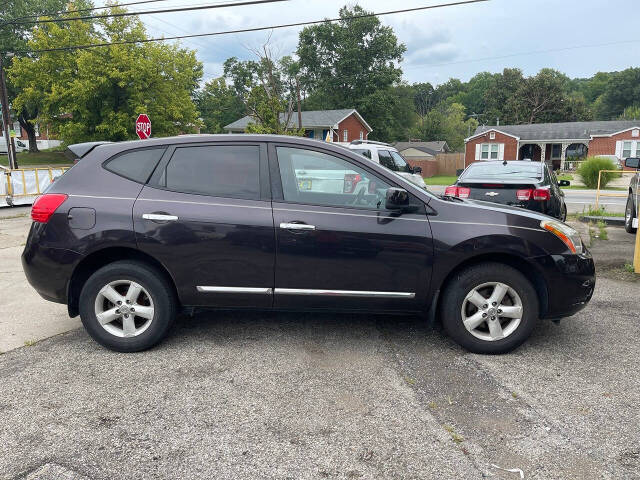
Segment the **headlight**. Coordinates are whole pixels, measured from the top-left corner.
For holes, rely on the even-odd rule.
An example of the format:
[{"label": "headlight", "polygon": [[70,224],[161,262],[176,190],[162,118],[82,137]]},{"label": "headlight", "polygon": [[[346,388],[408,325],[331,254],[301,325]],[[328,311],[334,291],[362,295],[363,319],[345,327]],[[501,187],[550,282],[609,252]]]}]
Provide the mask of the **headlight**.
[{"label": "headlight", "polygon": [[583,251],[583,244],[579,233],[574,229],[564,223],[552,220],[541,220],[540,226],[556,236],[563,241],[568,248],[575,254],[581,254]]}]

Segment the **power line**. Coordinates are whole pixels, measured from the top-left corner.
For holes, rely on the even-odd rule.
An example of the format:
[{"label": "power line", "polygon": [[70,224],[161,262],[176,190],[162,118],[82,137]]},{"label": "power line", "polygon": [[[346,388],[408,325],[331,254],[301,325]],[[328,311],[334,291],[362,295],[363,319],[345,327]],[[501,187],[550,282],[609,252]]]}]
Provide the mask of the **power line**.
[{"label": "power line", "polygon": [[466,60],[434,64],[421,64],[404,67],[404,70],[408,70],[421,68],[447,66],[461,64],[509,58],[513,57],[549,53],[587,48],[591,48],[633,43],[640,43],[640,39],[636,39],[634,40],[628,40],[595,44],[590,44],[573,46],[550,49],[516,53],[498,56],[490,57],[477,58]]},{"label": "power line", "polygon": [[7,25],[39,24],[48,23],[58,23],[79,20],[89,20],[99,18],[112,18],[162,13],[170,13],[186,11],[192,11],[212,9],[222,8],[234,6],[244,6],[288,1],[290,0],[251,0],[249,1],[209,5],[194,7],[180,7],[164,9],[129,12],[112,13],[101,15],[93,15],[73,17],[45,19],[43,20],[29,20],[22,22],[6,22]]},{"label": "power line", "polygon": [[43,16],[51,16],[64,14],[71,13],[79,13],[91,11],[111,8],[114,6],[122,7],[127,6],[142,4],[163,2],[169,0],[142,0],[138,1],[113,5],[107,5],[105,6],[63,11],[52,11],[12,18],[2,24],[13,23],[17,21],[32,18],[37,18]]},{"label": "power line", "polygon": [[14,52],[17,54],[32,54],[59,51],[65,51],[105,47],[113,45],[135,44],[162,41],[225,35],[232,34],[271,30],[335,22],[340,21],[374,17],[433,9],[454,6],[486,2],[491,0],[464,0],[456,2],[411,8],[394,10],[375,13],[367,13],[329,19],[318,20],[249,28],[206,33],[147,39],[110,42],[43,49],[33,50],[25,50]]}]

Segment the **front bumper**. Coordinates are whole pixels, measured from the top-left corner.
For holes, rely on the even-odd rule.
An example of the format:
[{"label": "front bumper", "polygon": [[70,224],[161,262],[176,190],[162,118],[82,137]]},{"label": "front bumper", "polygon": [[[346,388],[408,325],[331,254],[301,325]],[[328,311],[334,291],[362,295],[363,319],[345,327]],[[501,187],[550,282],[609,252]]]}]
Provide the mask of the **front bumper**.
[{"label": "front bumper", "polygon": [[586,248],[584,253],[580,255],[550,255],[536,258],[536,260],[545,278],[547,285],[547,307],[540,318],[556,319],[573,315],[586,307],[593,294],[596,282],[595,265],[592,256]]}]

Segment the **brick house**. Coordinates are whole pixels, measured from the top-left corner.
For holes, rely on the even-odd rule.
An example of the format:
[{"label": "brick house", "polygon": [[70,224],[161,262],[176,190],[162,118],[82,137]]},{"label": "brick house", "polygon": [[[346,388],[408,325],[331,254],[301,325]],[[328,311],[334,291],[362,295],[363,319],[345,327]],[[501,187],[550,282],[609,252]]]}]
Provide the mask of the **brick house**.
[{"label": "brick house", "polygon": [[630,157],[640,157],[640,121],[632,120],[610,121],[574,122],[518,125],[484,126],[478,127],[473,135],[465,140],[465,164],[468,165],[476,161],[489,160],[519,160],[527,158],[536,161],[544,161],[556,168],[566,169],[567,163],[574,159],[600,155],[614,156],[621,160]]},{"label": "brick house", "polygon": [[[321,140],[326,140],[329,135],[333,142],[349,143],[354,140],[367,140],[372,129],[359,113],[354,109],[343,109],[339,110],[329,110],[307,111],[301,112],[302,120],[302,126],[305,130],[305,137]],[[252,116],[246,116],[222,128],[229,133],[244,133],[249,123],[256,123]],[[298,128],[298,117],[297,112],[293,112],[288,124],[292,128]],[[280,120],[284,123],[286,115],[280,114]]]}]

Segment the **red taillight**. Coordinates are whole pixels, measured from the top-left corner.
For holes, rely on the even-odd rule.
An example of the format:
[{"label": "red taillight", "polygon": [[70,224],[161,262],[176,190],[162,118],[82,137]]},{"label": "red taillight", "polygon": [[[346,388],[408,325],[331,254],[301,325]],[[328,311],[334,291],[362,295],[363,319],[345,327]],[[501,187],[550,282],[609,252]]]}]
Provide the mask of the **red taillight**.
[{"label": "red taillight", "polygon": [[550,198],[550,191],[547,189],[535,189],[532,194],[533,200],[539,201],[543,201],[551,199]]},{"label": "red taillight", "polygon": [[361,174],[345,174],[344,178],[344,182],[343,193],[352,193],[355,189],[357,185],[362,179]]},{"label": "red taillight", "polygon": [[456,186],[447,186],[445,190],[445,196],[457,196],[458,187]]},{"label": "red taillight", "polygon": [[468,198],[470,194],[470,188],[466,187],[460,187],[453,185],[454,186],[450,186],[446,187],[445,192],[445,196],[452,196],[460,198]]},{"label": "red taillight", "polygon": [[43,223],[47,223],[53,214],[69,196],[65,194],[43,194],[36,199],[32,206],[31,213],[31,218],[36,222]]},{"label": "red taillight", "polygon": [[516,191],[516,196],[518,200],[522,201],[526,201],[530,200],[533,190],[531,189],[520,189]]}]

